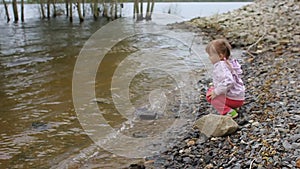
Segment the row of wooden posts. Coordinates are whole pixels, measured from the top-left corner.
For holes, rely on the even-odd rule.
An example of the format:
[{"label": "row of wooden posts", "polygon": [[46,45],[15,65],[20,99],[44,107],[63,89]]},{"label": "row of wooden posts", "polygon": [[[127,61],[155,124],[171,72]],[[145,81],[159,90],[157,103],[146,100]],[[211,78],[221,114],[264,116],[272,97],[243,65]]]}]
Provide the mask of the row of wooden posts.
[{"label": "row of wooden posts", "polygon": [[155,1],[153,0],[147,0],[147,5],[146,14],[144,18],[143,7],[143,0],[135,0],[134,3],[134,9],[133,13],[134,18],[135,18],[139,21],[144,19],[149,20],[151,20],[151,17],[154,9],[154,5]]},{"label": "row of wooden posts", "polygon": [[[107,0],[110,2],[106,2],[103,0],[100,4],[98,1],[100,0],[92,0],[92,2],[89,2],[94,19],[97,20],[102,13],[102,16],[112,20],[122,17],[122,9],[124,6],[123,0],[119,2],[116,0]],[[144,2],[143,0],[134,0],[134,6],[133,17],[138,21],[146,19],[146,20],[150,20],[153,12],[155,0],[147,0]],[[73,22],[73,10],[77,10],[79,21],[83,23],[86,13],[85,8],[85,4],[86,4],[85,0],[64,0],[65,6],[66,15],[69,19],[70,22]],[[50,19],[51,17],[55,17],[62,14],[61,12],[57,10],[57,0],[39,0],[41,16],[42,19]],[[14,19],[14,23],[19,21],[19,13],[17,5],[17,0],[12,0],[12,6]],[[2,0],[5,10],[6,17],[8,22],[10,22],[10,17],[8,7],[8,3],[4,0]],[[21,21],[24,22],[24,0],[20,0],[21,12]],[[146,3],[147,5],[146,9],[146,13],[144,13],[143,4]],[[51,9],[51,4],[52,6],[52,12]]]}]

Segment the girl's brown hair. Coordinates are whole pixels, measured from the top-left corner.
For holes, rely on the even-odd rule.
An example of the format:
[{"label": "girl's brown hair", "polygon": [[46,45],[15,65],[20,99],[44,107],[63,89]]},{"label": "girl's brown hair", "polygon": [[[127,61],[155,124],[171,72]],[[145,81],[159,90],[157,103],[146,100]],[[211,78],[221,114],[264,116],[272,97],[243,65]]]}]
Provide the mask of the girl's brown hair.
[{"label": "girl's brown hair", "polygon": [[234,71],[231,64],[230,64],[228,60],[231,54],[231,52],[230,52],[232,48],[228,41],[225,39],[217,39],[212,41],[207,45],[206,50],[206,51],[209,55],[212,51],[213,52],[219,55],[219,58],[221,55],[225,57],[226,58],[221,58],[221,60],[225,60],[225,61],[229,68],[231,72],[235,72]]},{"label": "girl's brown hair", "polygon": [[213,50],[215,52],[220,56],[222,54],[226,59],[230,59],[229,58],[231,54],[231,46],[227,40],[225,39],[217,39],[212,41],[207,45],[206,50],[206,52],[209,53]]}]

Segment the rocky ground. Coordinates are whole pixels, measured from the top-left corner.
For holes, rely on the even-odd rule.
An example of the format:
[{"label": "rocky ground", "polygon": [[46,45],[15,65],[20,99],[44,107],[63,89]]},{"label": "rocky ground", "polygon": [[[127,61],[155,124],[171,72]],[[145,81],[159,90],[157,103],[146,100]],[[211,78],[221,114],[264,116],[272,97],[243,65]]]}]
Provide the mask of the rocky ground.
[{"label": "rocky ground", "polygon": [[[299,81],[300,77],[300,61],[299,57],[300,53],[300,2],[297,0],[258,0],[253,3],[235,11],[220,15],[216,15],[205,18],[196,18],[186,22],[176,24],[171,26],[173,29],[178,28],[188,29],[204,36],[206,41],[217,38],[227,38],[234,47],[242,48],[246,51],[243,56],[244,81],[247,89],[246,94],[246,103],[239,111],[240,117],[236,120],[240,126],[238,131],[231,135],[224,137],[215,137],[207,138],[196,129],[191,128],[181,140],[177,140],[173,147],[163,152],[159,156],[147,158],[143,164],[133,164],[128,168],[204,168],[208,169],[213,168],[232,168],[236,169],[243,168],[247,168],[251,169],[256,168],[262,169],[267,168],[277,169],[300,168],[300,97],[300,85]],[[210,112],[212,107],[204,100],[205,89],[201,89],[199,104],[199,117]],[[208,81],[200,80],[200,83],[207,85]]]}]

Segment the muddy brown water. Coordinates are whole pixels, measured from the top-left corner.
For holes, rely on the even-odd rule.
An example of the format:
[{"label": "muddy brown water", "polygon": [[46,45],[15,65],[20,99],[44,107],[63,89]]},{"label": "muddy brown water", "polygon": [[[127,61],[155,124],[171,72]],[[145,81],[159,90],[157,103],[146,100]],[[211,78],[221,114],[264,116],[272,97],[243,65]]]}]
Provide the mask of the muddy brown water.
[{"label": "muddy brown water", "polygon": [[[42,21],[32,18],[23,23],[0,24],[1,31],[0,36],[0,120],[1,124],[0,137],[0,168],[114,168],[124,167],[137,159],[119,156],[112,151],[106,150],[96,145],[94,139],[89,137],[90,131],[86,131],[75,110],[72,95],[72,83],[75,64],[84,45],[91,36],[104,25],[108,22],[104,20],[96,22],[87,19],[83,24],[75,23],[71,24],[64,18],[60,18]],[[196,37],[193,42],[194,34],[182,31],[156,34],[153,29],[166,30],[166,27],[155,24],[151,28],[151,33],[149,33],[149,23],[141,23],[134,28],[140,30],[136,34],[119,41],[105,56],[98,68],[95,78],[95,98],[91,98],[89,104],[96,104],[107,124],[120,133],[127,136],[137,138],[145,138],[159,135],[157,138],[167,137],[159,145],[166,148],[168,139],[176,138],[176,134],[180,133],[188,122],[193,120],[190,103],[194,102],[196,95],[190,93],[197,92],[196,82],[201,78],[201,72],[209,70],[209,66],[200,37]],[[122,98],[124,93],[123,88],[129,93],[126,101],[137,110],[121,112],[122,108],[127,109],[115,99]],[[138,113],[157,112],[159,117],[155,120],[140,120]],[[146,146],[141,148],[150,154],[159,151],[155,148],[147,150],[148,146],[158,142],[151,142]],[[168,129],[172,126],[178,129],[164,135],[159,134]],[[124,145],[124,151],[130,152],[133,144]],[[178,112],[184,112],[180,116],[185,120],[174,123],[178,117]],[[153,67],[142,68],[150,62]],[[125,29],[132,29],[124,21]],[[190,50],[191,45],[196,48],[194,52]],[[114,78],[116,84],[111,84]],[[118,143],[118,139],[111,141]]]},{"label": "muddy brown water", "polygon": [[[44,168],[65,166],[89,159],[89,154],[97,153],[97,166],[108,167],[117,167],[128,164],[128,160],[114,155],[102,149],[92,148],[94,142],[83,129],[77,117],[72,100],[72,78],[75,63],[81,49],[88,38],[105,23],[89,21],[80,24],[71,24],[62,19],[56,19],[49,21],[32,20],[24,23],[1,25],[1,67],[0,93],[1,103],[0,160],[1,168]],[[188,57],[189,53],[188,47],[183,45],[180,41],[173,40],[169,37],[150,34],[141,34],[127,39],[116,45],[105,57],[101,64],[96,80],[96,100],[91,100],[91,103],[97,103],[105,118],[111,126],[119,129],[124,121],[124,117],[119,114],[114,105],[111,95],[111,79],[119,63],[127,57],[138,51],[148,49],[166,51],[176,50],[177,56],[173,54],[179,60],[189,61],[194,64]],[[130,84],[130,100],[136,108],[149,104],[148,95],[155,89],[165,89],[176,94],[176,84],[170,75],[155,69],[145,69],[134,77]],[[129,136],[136,132],[147,134],[151,122],[140,123],[138,118],[135,123],[139,131],[132,129],[121,131]],[[175,106],[175,99],[168,95],[172,103],[168,105],[170,110]],[[168,65],[172,71],[178,71],[179,67]],[[134,64],[140,64],[141,60],[135,59]],[[164,123],[174,117],[164,118]],[[122,75],[117,79],[122,81]]]}]

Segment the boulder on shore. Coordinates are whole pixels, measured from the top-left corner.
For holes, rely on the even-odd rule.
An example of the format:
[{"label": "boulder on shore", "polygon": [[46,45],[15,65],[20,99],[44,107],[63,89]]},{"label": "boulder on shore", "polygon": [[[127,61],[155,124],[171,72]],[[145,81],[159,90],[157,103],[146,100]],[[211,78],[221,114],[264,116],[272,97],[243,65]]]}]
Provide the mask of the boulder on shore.
[{"label": "boulder on shore", "polygon": [[213,136],[214,137],[220,137],[232,134],[233,133],[238,129],[238,125],[231,117],[227,116],[217,115],[213,114],[209,114],[204,116],[195,122],[194,126],[199,129],[199,131],[209,137]]}]

